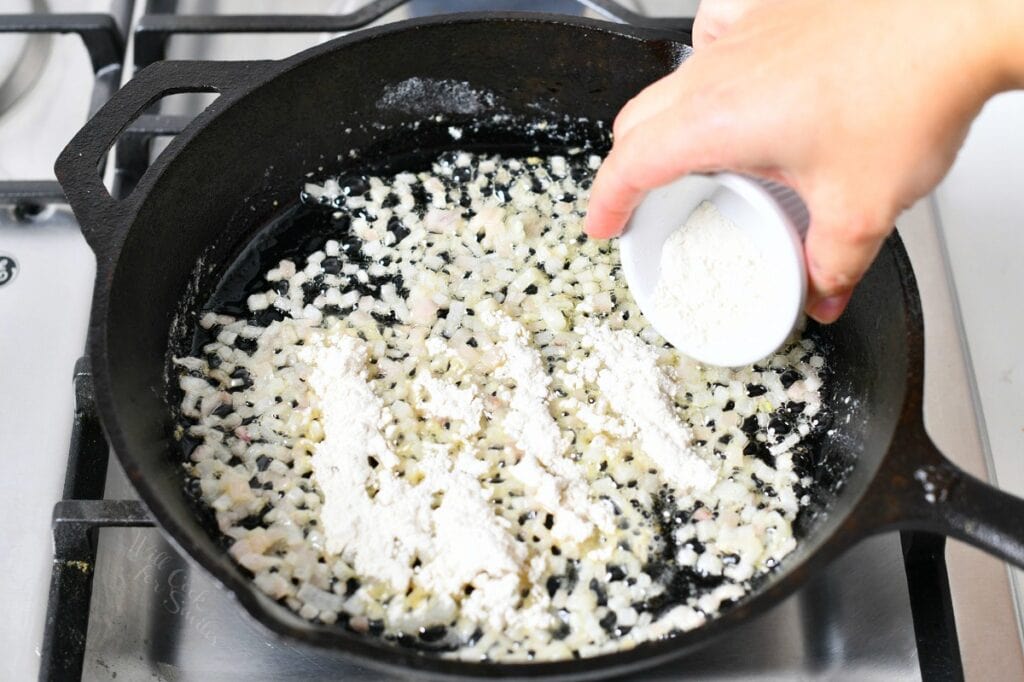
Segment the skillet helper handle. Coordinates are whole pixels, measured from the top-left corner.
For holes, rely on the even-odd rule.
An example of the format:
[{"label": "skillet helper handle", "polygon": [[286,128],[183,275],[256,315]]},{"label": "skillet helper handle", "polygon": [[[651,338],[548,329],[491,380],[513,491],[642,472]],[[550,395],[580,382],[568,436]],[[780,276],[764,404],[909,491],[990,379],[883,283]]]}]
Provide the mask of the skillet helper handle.
[{"label": "skillet helper handle", "polygon": [[[251,89],[251,83],[262,80],[272,62],[266,61],[233,62],[165,61],[152,64],[139,72],[111,97],[74,137],[60,154],[55,165],[55,173],[78,220],[85,237],[101,265],[117,251],[126,218],[134,214],[150,186],[173,153],[168,153],[184,144],[201,126],[196,124],[214,115],[227,104]],[[217,92],[222,95],[185,128],[158,159],[149,167],[132,193],[123,199],[112,198],[102,181],[102,162],[121,133],[148,107],[165,96],[184,92]]]}]

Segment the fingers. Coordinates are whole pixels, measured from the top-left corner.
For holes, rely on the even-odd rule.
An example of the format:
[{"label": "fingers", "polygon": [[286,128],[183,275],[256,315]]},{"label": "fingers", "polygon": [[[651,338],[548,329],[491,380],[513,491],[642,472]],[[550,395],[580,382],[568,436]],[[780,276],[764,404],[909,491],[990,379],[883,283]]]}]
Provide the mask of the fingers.
[{"label": "fingers", "polygon": [[[693,47],[698,50],[709,45],[720,37],[752,10],[770,1],[768,0],[702,0],[699,6],[693,29]],[[623,136],[636,125],[668,108],[672,104],[674,91],[678,89],[677,82],[681,74],[677,71],[648,86],[626,104],[619,113],[614,122],[613,131],[616,138]]]},{"label": "fingers", "polygon": [[665,184],[685,174],[729,168],[740,171],[759,167],[772,138],[757,135],[751,126],[745,126],[732,115],[743,116],[726,105],[716,110],[686,105],[684,94],[676,98],[674,105],[650,117],[618,139],[599,170],[594,182],[584,229],[590,237],[607,238],[621,233],[631,213],[647,191]]},{"label": "fingers", "polygon": [[[639,124],[661,113],[671,107],[678,89],[679,71],[653,82],[625,104],[616,117],[613,124],[613,136],[615,140],[620,140]],[[679,69],[686,67],[684,63]]]},{"label": "fingers", "polygon": [[[684,64],[676,72],[660,79],[645,88],[625,104],[616,117],[613,126],[613,135],[617,139],[625,135],[638,124],[662,112],[672,105]],[[702,0],[694,23],[693,36],[694,47],[698,49],[707,45],[715,40],[750,9],[767,0]]]},{"label": "fingers", "polygon": [[822,323],[833,323],[846,308],[854,288],[872,263],[891,228],[891,221],[852,211],[812,207],[812,221],[804,243],[809,281],[809,289],[806,310],[811,317]]},{"label": "fingers", "polygon": [[[669,108],[673,102],[681,75],[678,69],[676,72],[660,79],[649,85],[625,104],[616,117],[613,126],[613,134],[616,139],[623,137],[637,125]],[[730,25],[741,17],[751,7],[766,0],[703,0],[700,4],[693,31],[694,48],[699,48],[712,43]]]},{"label": "fingers", "polygon": [[627,134],[617,140],[613,148],[602,164],[594,181],[584,228],[589,237],[608,238],[621,233],[631,213],[647,191],[686,173],[705,157],[696,142],[703,136],[692,135],[681,114],[668,110],[647,119],[643,125],[632,128]]},{"label": "fingers", "polygon": [[714,42],[725,25],[723,14],[723,6],[728,4],[728,0],[701,0],[695,18],[692,32],[693,46],[697,51]]},{"label": "fingers", "polygon": [[594,180],[584,225],[584,232],[591,238],[606,239],[616,236],[621,233],[633,210],[646,190],[633,183],[626,166],[621,163],[609,163],[614,157],[610,153],[603,163]]},{"label": "fingers", "polygon": [[768,2],[768,0],[701,0],[695,20],[693,30],[693,45],[696,50],[700,50],[713,42],[727,32],[729,28],[753,9]]}]

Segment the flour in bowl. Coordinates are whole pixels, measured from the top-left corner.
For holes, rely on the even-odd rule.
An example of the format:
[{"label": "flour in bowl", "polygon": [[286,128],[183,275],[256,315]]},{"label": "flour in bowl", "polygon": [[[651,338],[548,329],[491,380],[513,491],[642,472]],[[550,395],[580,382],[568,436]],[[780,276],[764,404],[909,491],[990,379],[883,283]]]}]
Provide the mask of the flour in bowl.
[{"label": "flour in bowl", "polygon": [[745,335],[755,334],[767,324],[774,300],[775,274],[770,262],[758,249],[753,240],[712,202],[703,201],[691,214],[683,226],[670,235],[663,246],[654,303],[666,335],[693,348],[705,348]]}]

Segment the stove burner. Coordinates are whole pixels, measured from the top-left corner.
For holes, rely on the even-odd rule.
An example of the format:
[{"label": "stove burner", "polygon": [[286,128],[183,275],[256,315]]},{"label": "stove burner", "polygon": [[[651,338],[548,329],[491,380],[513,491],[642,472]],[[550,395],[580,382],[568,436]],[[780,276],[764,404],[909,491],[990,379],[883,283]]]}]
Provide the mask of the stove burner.
[{"label": "stove burner", "polygon": [[[0,115],[11,108],[23,95],[33,87],[44,67],[50,52],[52,37],[47,34],[31,33],[8,37],[0,43]],[[47,0],[14,0],[14,8],[5,8],[6,12],[39,14],[48,12]]]},{"label": "stove burner", "polygon": [[0,252],[0,288],[12,282],[15,278],[18,272],[19,268],[18,264],[14,257],[4,253]]}]

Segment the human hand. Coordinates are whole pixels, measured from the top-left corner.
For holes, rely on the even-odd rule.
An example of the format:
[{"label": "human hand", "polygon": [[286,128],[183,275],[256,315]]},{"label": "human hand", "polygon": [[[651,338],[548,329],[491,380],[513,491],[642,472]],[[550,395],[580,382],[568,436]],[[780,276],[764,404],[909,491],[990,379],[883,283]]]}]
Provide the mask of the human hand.
[{"label": "human hand", "polygon": [[731,12],[700,13],[695,31],[698,49],[676,72],[646,88],[623,108],[614,123],[614,146],[599,171],[592,189],[585,231],[594,238],[618,235],[645,192],[687,173],[727,169],[773,179],[793,187],[806,201],[812,217],[805,245],[809,277],[808,314],[822,322],[834,321],[845,307],[854,288],[874,258],[898,214],[934,187],[950,167],[974,117],[991,94],[1024,84],[1024,4],[1016,0],[859,0],[853,4],[816,0],[717,0],[714,4]]},{"label": "human hand", "polygon": [[695,19],[692,34],[694,48],[698,50],[710,44],[728,31],[730,27],[738,21],[750,11],[762,5],[771,4],[774,0],[701,0]]}]

